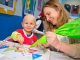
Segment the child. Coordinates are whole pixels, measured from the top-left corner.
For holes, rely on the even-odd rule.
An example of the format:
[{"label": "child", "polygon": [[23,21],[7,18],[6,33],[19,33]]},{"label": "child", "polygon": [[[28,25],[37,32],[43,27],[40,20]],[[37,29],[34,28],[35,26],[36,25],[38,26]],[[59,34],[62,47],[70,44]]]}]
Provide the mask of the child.
[{"label": "child", "polygon": [[15,41],[19,42],[21,44],[25,44],[30,45],[34,43],[37,39],[37,36],[33,33],[32,32],[33,28],[34,29],[36,25],[36,19],[33,15],[29,14],[26,16],[25,16],[22,22],[22,25],[23,29],[18,29],[12,33],[11,38]]}]

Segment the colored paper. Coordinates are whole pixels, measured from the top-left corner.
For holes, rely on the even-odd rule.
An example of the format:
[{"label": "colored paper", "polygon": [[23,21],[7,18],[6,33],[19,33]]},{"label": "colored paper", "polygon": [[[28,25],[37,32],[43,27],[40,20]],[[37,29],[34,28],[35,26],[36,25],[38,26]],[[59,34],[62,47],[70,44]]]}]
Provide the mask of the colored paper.
[{"label": "colored paper", "polygon": [[43,55],[37,54],[32,54],[32,56],[33,60],[42,56]]}]

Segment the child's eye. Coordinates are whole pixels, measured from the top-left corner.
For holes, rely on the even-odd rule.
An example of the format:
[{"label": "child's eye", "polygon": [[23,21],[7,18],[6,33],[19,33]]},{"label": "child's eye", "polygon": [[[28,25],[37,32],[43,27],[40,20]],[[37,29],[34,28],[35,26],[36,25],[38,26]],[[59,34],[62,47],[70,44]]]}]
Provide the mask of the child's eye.
[{"label": "child's eye", "polygon": [[29,23],[24,23],[27,24]]}]

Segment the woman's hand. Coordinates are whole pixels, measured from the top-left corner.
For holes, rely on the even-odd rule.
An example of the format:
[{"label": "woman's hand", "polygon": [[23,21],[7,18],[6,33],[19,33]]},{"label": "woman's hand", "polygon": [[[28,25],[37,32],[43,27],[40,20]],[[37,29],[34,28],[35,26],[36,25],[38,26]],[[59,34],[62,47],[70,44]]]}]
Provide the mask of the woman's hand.
[{"label": "woman's hand", "polygon": [[55,33],[51,32],[47,31],[49,32],[46,32],[47,41],[48,43],[44,45],[47,46],[51,46],[49,45],[54,46],[60,41],[57,39],[57,35]]},{"label": "woman's hand", "polygon": [[43,44],[39,44],[35,47],[42,49],[44,49],[45,48]]}]

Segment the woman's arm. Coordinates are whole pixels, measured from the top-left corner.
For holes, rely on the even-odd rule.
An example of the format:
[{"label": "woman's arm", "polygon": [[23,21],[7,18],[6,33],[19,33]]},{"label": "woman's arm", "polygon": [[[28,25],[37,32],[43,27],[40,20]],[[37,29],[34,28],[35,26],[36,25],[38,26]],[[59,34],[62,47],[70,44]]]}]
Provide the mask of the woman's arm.
[{"label": "woman's arm", "polygon": [[80,58],[80,44],[70,44],[61,42],[57,42],[57,45],[56,43],[54,47],[64,53],[74,58]]},{"label": "woman's arm", "polygon": [[80,58],[80,43],[78,44],[71,44],[59,41],[56,34],[52,32],[46,32],[47,40],[48,44],[47,42],[46,46],[50,46],[50,45],[57,49],[58,50],[59,50],[64,53],[74,58]]}]

